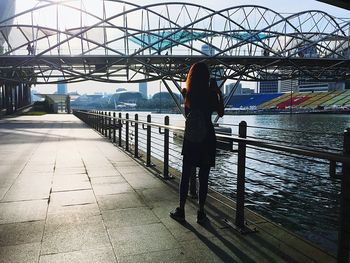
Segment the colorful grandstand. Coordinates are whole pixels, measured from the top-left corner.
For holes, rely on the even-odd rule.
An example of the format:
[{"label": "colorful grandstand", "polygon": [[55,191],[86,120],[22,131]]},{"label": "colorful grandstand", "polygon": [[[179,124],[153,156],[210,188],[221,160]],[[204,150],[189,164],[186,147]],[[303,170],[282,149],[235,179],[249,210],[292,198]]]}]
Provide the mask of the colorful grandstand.
[{"label": "colorful grandstand", "polygon": [[293,92],[292,94],[288,93],[259,94],[240,95],[236,95],[231,98],[227,105],[227,108],[241,110],[249,110],[253,109],[264,110],[282,110],[292,108],[303,110],[326,109],[335,109],[350,106],[350,89],[345,91],[341,91],[306,93]]},{"label": "colorful grandstand", "polygon": [[281,96],[283,94],[281,93],[274,93],[270,94],[256,94],[238,95],[232,96],[232,97],[229,102],[228,107],[233,108],[243,108],[256,107],[259,105],[263,104],[276,98]]}]

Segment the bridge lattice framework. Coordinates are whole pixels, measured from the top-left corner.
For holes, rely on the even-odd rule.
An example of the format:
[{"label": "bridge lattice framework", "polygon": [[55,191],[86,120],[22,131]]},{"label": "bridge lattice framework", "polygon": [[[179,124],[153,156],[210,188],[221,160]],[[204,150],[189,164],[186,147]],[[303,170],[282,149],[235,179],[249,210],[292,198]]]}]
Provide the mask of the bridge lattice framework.
[{"label": "bridge lattice framework", "polygon": [[[0,22],[0,32],[3,42],[0,58],[0,80],[34,84],[95,80],[103,82],[141,82],[159,80],[176,82],[185,80],[188,69],[192,63],[200,61],[207,62],[217,79],[225,80],[230,79],[252,81],[295,78],[322,81],[345,81],[350,79],[350,19],[335,18],[325,12],[313,10],[292,14],[281,14],[265,7],[252,5],[237,6],[220,10],[215,10],[196,4],[173,2],[154,4],[142,6],[121,1],[91,1],[73,0],[57,1],[45,0],[28,10],[24,10],[7,19]],[[28,53],[28,44],[32,49]]]}]

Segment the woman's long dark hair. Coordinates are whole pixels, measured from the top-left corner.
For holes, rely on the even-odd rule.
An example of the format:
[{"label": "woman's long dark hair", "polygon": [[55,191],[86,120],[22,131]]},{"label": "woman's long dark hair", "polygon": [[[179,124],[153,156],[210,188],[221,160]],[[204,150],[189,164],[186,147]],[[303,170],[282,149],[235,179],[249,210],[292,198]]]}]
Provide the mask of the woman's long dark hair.
[{"label": "woman's long dark hair", "polygon": [[209,70],[206,64],[202,62],[200,62],[192,65],[188,73],[186,83],[186,87],[187,91],[185,97],[185,106],[189,108],[193,106],[197,106],[206,105],[208,101],[209,89],[209,81],[210,75]]}]

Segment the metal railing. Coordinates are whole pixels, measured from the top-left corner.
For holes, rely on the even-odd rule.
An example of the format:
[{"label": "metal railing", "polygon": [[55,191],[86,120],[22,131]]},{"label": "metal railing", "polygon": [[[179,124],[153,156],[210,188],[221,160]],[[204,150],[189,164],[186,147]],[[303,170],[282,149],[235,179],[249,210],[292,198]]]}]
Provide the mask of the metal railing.
[{"label": "metal railing", "polygon": [[[337,262],[349,262],[350,222],[350,128],[343,133],[343,153],[336,153],[309,148],[288,146],[277,141],[270,142],[247,136],[247,124],[243,120],[239,125],[237,135],[227,135],[217,134],[217,139],[232,142],[237,150],[219,150],[217,159],[219,160],[212,172],[214,178],[211,182],[213,188],[236,201],[235,216],[235,226],[243,230],[247,228],[245,213],[247,207],[293,230],[299,235],[302,231],[299,227],[306,224],[306,231],[321,232],[325,233],[318,233],[325,244],[320,245],[337,254]],[[73,111],[76,116],[134,157],[143,160],[147,167],[158,167],[164,179],[171,178],[170,169],[181,170],[181,141],[174,135],[183,133],[184,128],[169,125],[169,117],[165,116],[163,124],[153,123],[151,115],[147,115],[146,120],[140,120],[137,113],[132,120],[127,112],[124,118],[121,113],[117,115],[101,111]],[[318,225],[319,221],[322,226],[310,229],[310,224]],[[235,183],[237,189],[231,189]],[[313,206],[319,206],[317,211]],[[297,209],[293,213],[290,209]],[[224,188],[226,184],[230,187]]]}]

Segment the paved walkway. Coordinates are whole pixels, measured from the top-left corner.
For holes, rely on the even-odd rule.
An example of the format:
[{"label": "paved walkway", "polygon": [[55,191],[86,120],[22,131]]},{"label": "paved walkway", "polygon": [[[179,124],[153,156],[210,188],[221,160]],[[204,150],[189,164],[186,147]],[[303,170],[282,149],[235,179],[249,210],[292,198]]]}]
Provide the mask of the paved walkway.
[{"label": "paved walkway", "polygon": [[196,208],[194,204],[189,204],[186,211],[188,224],[184,226],[169,218],[168,212],[177,205],[177,192],[154,176],[94,131],[87,127],[72,115],[46,115],[38,117],[26,116],[0,121],[0,262],[38,262],[43,263],[56,262],[211,262],[308,262],[301,254],[293,260],[278,249],[271,247],[270,252],[266,250],[266,242],[253,235],[245,237],[214,222],[204,228],[196,223]]}]

